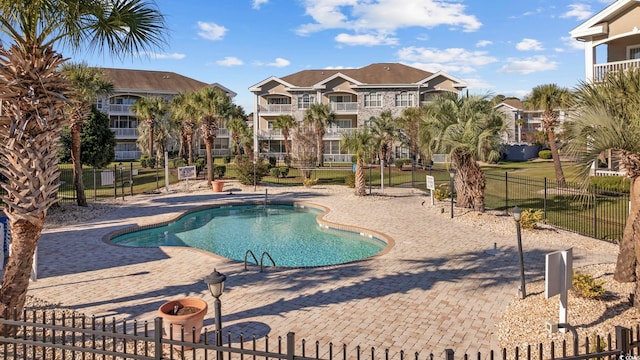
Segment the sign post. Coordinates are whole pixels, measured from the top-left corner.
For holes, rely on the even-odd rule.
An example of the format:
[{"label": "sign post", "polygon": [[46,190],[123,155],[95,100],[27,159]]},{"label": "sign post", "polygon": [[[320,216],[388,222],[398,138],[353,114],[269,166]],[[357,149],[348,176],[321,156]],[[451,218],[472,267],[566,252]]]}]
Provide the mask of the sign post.
[{"label": "sign post", "polygon": [[[573,263],[572,248],[567,249],[546,254],[545,259],[545,298],[549,298],[556,295],[560,295],[559,318],[559,324],[567,324],[568,290],[572,287],[573,275]],[[565,332],[566,328],[560,328],[560,332]]]},{"label": "sign post", "polygon": [[426,188],[430,190],[431,204],[432,205],[436,204],[435,203],[434,199],[435,185],[435,180],[433,176],[427,175],[426,178]]}]

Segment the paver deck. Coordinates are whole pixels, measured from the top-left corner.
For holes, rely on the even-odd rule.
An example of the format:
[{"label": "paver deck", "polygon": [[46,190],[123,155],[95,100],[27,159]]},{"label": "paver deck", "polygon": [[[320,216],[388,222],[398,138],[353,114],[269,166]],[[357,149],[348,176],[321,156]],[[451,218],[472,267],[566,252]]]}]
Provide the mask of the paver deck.
[{"label": "paver deck", "polygon": [[[228,276],[222,300],[223,330],[273,338],[291,331],[310,342],[356,345],[398,351],[442,354],[446,348],[453,348],[456,353],[497,350],[496,326],[504,309],[516,297],[519,282],[518,259],[514,236],[503,236],[483,228],[451,220],[448,215],[426,210],[425,196],[410,189],[394,188],[385,190],[385,196],[359,198],[351,195],[352,190],[343,187],[319,186],[311,189],[278,187],[268,188],[270,199],[308,201],[331,208],[327,220],[379,231],[394,239],[395,245],[388,253],[365,261],[333,267],[308,269],[270,269],[262,273],[256,267],[245,272],[244,265],[203,251],[181,247],[135,248],[116,246],[103,242],[103,236],[120,229],[168,220],[195,206],[224,203],[230,200],[259,201],[264,198],[264,188],[248,189],[229,195],[225,193],[174,193],[155,195],[142,195],[127,199],[121,208],[84,224],[51,229],[44,232],[39,243],[38,280],[30,285],[29,294],[89,315],[144,320],[153,319],[159,306],[169,299],[186,296],[206,298],[212,310],[214,301],[202,279],[215,268]],[[528,279],[540,278],[544,270],[544,253],[562,248],[562,243],[552,247],[529,241],[524,234]],[[575,265],[615,261],[615,252],[594,253],[577,249]],[[214,312],[210,310],[204,324],[212,327]],[[491,253],[495,243],[500,251]]]}]

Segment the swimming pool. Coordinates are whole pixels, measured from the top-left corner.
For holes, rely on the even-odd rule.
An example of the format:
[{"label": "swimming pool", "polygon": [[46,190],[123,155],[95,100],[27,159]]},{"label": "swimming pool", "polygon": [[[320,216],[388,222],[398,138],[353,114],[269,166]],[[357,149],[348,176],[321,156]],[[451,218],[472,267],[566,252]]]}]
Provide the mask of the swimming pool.
[{"label": "swimming pool", "polygon": [[[318,224],[317,218],[322,212],[316,208],[288,205],[270,205],[233,205],[207,209],[189,213],[173,222],[165,225],[126,233],[113,237],[111,241],[116,244],[135,247],[186,246],[205,250],[233,260],[244,261],[248,250],[253,253],[258,261],[266,251],[278,267],[309,267],[342,264],[371,257],[381,252],[388,244],[384,241],[371,235],[329,228]],[[264,266],[272,264],[265,259]],[[249,255],[248,262],[255,263]]]}]

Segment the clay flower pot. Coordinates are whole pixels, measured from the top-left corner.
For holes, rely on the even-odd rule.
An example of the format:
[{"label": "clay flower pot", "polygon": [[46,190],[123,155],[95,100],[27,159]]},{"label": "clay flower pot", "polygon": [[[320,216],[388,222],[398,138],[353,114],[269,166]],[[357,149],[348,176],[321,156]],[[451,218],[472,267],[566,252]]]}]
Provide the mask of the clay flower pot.
[{"label": "clay flower pot", "polygon": [[211,184],[214,192],[221,192],[223,189],[224,185],[224,181],[222,180],[213,180],[215,181],[211,181]]},{"label": "clay flower pot", "polygon": [[[184,328],[184,342],[199,342],[205,315],[207,314],[208,306],[207,302],[198,298],[183,298],[170,301],[163,304],[158,310],[158,314],[163,320],[163,326],[165,338],[181,341],[183,334],[182,332]],[[195,327],[195,340],[192,336]]]}]

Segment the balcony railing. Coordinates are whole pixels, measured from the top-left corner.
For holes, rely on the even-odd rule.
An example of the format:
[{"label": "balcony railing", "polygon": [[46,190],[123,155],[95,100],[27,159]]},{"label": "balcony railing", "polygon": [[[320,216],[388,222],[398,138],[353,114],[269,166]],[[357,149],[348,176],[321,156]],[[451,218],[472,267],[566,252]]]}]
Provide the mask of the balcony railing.
[{"label": "balcony railing", "polygon": [[325,135],[328,136],[342,136],[342,134],[346,133],[350,134],[356,130],[358,129],[356,128],[341,128],[331,127],[326,129],[326,131]]},{"label": "balcony railing", "polygon": [[260,129],[258,133],[258,136],[261,137],[281,137],[282,135],[282,133],[280,129]]},{"label": "balcony railing", "polygon": [[631,60],[627,60],[623,61],[611,62],[600,64],[595,64],[593,68],[593,82],[600,82],[604,80],[607,73],[627,70],[632,67],[640,66],[640,59],[635,59]]},{"label": "balcony railing", "polygon": [[130,104],[109,104],[104,106],[102,110],[105,112],[112,113],[128,113],[126,114],[132,113],[131,108],[134,106]]},{"label": "balcony railing", "polygon": [[337,113],[346,113],[357,112],[358,110],[358,103],[356,102],[330,102],[330,104],[331,110]]},{"label": "balcony railing", "polygon": [[138,133],[136,128],[111,128],[115,135],[116,139],[120,139],[127,138],[137,139],[138,137]]},{"label": "balcony railing", "polygon": [[258,110],[262,113],[271,113],[275,114],[280,113],[291,113],[292,111],[292,105],[290,104],[270,104],[266,105],[260,105]]},{"label": "balcony railing", "polygon": [[141,157],[142,153],[139,151],[115,151],[115,160],[121,160],[138,159]]}]

